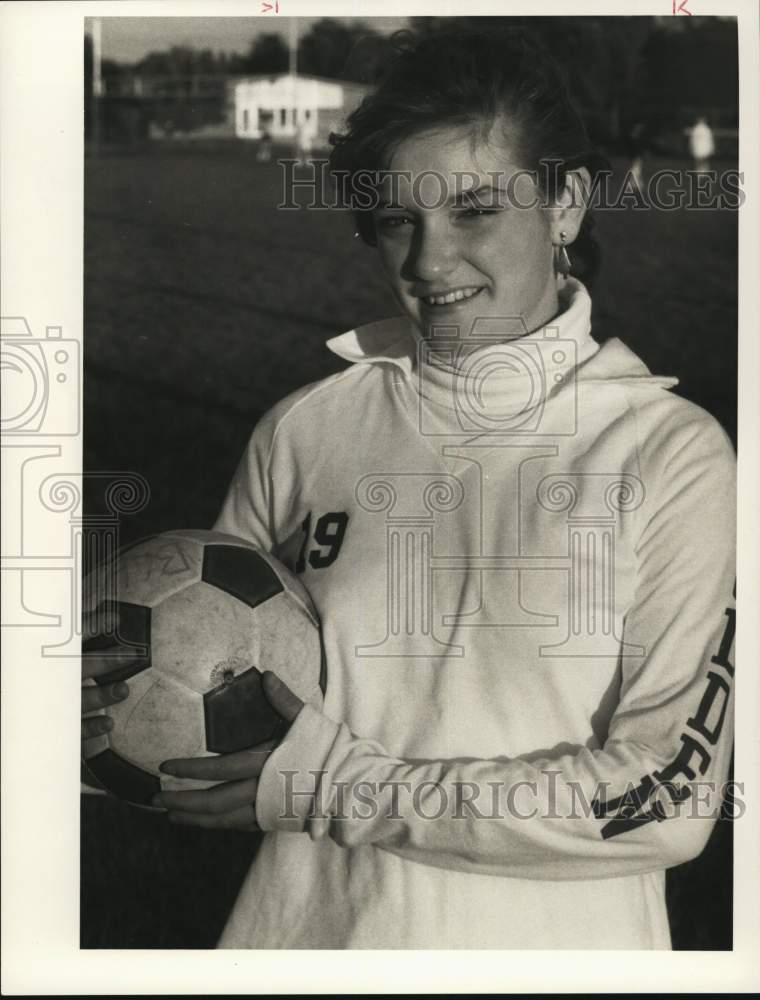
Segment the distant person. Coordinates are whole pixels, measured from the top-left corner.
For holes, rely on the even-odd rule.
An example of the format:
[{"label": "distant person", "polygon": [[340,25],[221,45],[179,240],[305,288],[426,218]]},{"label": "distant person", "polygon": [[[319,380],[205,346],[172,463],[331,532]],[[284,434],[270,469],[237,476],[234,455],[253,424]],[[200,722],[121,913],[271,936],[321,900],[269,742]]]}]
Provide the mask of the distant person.
[{"label": "distant person", "polygon": [[314,134],[314,130],[311,121],[307,119],[303,119],[299,124],[297,130],[297,156],[299,164],[307,164],[311,157]]},{"label": "distant person", "polygon": [[264,128],[260,137],[257,149],[256,156],[257,161],[267,163],[271,161],[272,149],[272,138],[270,132]]},{"label": "distant person", "polygon": [[694,161],[694,169],[698,172],[704,172],[710,169],[710,158],[715,152],[713,133],[704,117],[700,117],[690,131],[689,144],[691,154]]},{"label": "distant person", "polygon": [[642,190],[644,183],[643,164],[647,150],[646,133],[646,123],[639,121],[634,124],[629,133],[628,140],[628,152],[630,159],[629,173],[638,191]]}]

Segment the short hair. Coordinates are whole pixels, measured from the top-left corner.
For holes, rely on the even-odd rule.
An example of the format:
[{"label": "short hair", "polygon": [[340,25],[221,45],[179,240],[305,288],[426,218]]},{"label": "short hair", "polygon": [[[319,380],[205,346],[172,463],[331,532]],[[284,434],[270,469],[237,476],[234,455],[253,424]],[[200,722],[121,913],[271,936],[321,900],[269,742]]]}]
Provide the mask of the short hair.
[{"label": "short hair", "polygon": [[[550,197],[563,186],[567,172],[585,165],[593,178],[609,165],[591,143],[582,118],[572,101],[561,69],[545,49],[523,29],[510,26],[476,26],[457,21],[420,35],[410,31],[397,32],[392,38],[395,55],[379,85],[348,118],[346,134],[331,136],[330,168],[348,178],[344,190],[352,196],[351,178],[359,171],[385,170],[397,146],[409,137],[440,125],[470,126],[474,138],[484,139],[500,117],[505,124],[505,135],[523,169],[536,171],[545,195]],[[590,285],[599,266],[599,249],[591,234],[593,221],[588,210],[573,249],[573,273]],[[372,211],[353,207],[357,230],[367,244],[376,244]],[[557,165],[551,170],[541,168],[548,160]]]}]

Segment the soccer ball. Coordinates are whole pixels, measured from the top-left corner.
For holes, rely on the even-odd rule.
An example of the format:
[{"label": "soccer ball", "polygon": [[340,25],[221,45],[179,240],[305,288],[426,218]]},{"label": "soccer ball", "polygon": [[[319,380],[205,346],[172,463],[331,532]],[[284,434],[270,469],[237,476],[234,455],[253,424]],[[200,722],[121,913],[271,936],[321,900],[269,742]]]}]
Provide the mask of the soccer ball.
[{"label": "soccer ball", "polygon": [[[324,658],[318,617],[304,586],[272,556],[239,538],[217,532],[180,530],[149,538],[121,551],[113,563],[93,570],[83,583],[83,610],[98,611],[103,623],[99,636],[84,643],[85,651],[117,645],[136,657],[134,664],[120,665],[92,682],[106,686],[125,679],[131,688],[128,698],[95,714],[108,714],[115,724],[108,733],[89,741],[84,773],[108,791],[135,805],[148,806],[153,795],[163,789],[205,788],[215,782],[170,777],[157,770],[163,760],[238,751],[285,734],[285,722],[268,703],[262,689],[262,670],[271,669],[303,700],[320,708],[326,683]],[[102,600],[102,594],[109,591],[108,573],[116,600]],[[108,625],[118,615],[118,626]]]}]

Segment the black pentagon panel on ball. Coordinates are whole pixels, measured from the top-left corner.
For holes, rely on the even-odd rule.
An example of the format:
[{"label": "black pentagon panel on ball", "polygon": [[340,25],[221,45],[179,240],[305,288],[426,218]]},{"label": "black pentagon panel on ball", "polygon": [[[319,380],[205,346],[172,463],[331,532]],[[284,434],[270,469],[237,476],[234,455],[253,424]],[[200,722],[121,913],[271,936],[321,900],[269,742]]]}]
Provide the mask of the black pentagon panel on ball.
[{"label": "black pentagon panel on ball", "polygon": [[235,677],[231,673],[227,680],[204,695],[204,707],[207,751],[218,753],[229,753],[248,748],[266,740],[282,737],[286,728],[285,722],[267,700],[262,687],[262,675],[254,666]]},{"label": "black pentagon panel on ball", "polygon": [[86,767],[108,791],[122,799],[137,805],[150,806],[151,797],[162,790],[159,778],[130,763],[108,748],[86,761]]},{"label": "black pentagon panel on ball", "polygon": [[101,634],[85,640],[82,645],[83,654],[95,652],[106,648],[117,647],[135,657],[135,662],[115,667],[110,671],[95,678],[98,685],[107,685],[126,680],[151,667],[151,608],[117,600],[101,602],[98,607],[104,620],[113,619],[118,614],[118,628],[114,635]]},{"label": "black pentagon panel on ball", "polygon": [[205,545],[201,581],[212,585],[246,603],[249,607],[254,608],[284,590],[283,584],[269,563],[255,551],[241,546],[223,545]]}]

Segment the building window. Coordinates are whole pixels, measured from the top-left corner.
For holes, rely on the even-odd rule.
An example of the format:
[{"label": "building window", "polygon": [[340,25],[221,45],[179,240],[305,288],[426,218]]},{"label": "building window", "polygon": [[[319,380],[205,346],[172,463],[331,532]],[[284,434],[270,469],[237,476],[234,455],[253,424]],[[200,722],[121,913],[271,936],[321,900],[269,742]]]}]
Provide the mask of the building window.
[{"label": "building window", "polygon": [[287,113],[285,108],[284,110],[284,108],[280,110],[280,124],[285,127],[286,121],[286,117]]},{"label": "building window", "polygon": [[309,120],[311,113],[309,109],[304,110],[304,116],[306,120]]},{"label": "building window", "polygon": [[249,129],[249,111],[246,107],[243,110],[243,131],[247,132]]}]

